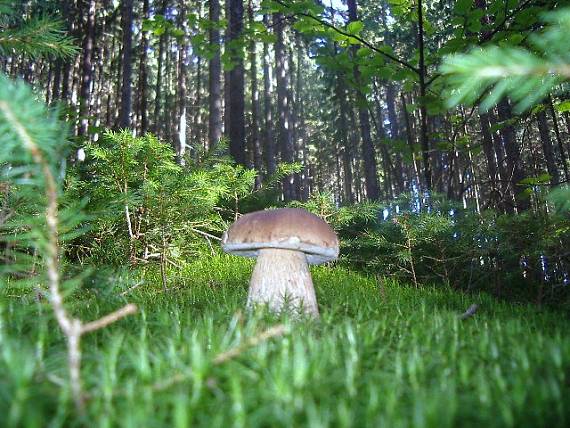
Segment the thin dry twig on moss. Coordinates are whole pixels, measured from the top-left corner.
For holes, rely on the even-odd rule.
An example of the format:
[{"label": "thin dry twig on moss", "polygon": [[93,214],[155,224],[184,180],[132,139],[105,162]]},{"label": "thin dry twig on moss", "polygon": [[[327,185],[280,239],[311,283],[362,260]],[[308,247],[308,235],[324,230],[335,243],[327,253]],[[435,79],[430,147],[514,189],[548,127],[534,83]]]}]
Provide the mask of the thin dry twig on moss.
[{"label": "thin dry twig on moss", "polygon": [[216,356],[213,361],[216,366],[236,357],[248,349],[254,347],[263,342],[271,338],[283,335],[287,332],[286,326],[282,324],[277,325],[269,328],[255,336],[251,337],[244,343],[236,347],[230,349]]}]

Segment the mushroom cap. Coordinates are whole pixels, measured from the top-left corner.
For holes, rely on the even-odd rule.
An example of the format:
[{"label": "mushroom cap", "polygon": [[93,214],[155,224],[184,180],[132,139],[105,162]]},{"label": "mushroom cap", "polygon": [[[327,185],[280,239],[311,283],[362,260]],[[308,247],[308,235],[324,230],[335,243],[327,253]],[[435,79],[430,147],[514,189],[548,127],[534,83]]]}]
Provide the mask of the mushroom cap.
[{"label": "mushroom cap", "polygon": [[225,252],[246,257],[257,257],[260,249],[274,248],[300,251],[305,253],[309,264],[320,264],[336,259],[339,251],[339,242],[337,236],[330,226],[319,217],[301,208],[282,208],[253,212],[242,216],[223,234],[222,247]]}]

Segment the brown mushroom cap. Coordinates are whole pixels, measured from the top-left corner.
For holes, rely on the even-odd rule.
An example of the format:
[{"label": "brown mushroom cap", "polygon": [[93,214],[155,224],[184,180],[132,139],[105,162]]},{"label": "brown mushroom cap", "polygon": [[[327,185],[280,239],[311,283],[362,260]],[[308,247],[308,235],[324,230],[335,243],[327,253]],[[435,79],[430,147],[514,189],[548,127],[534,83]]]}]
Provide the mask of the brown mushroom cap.
[{"label": "brown mushroom cap", "polygon": [[268,248],[297,250],[305,253],[309,264],[319,264],[336,259],[339,251],[339,242],[335,233],[327,223],[317,216],[303,209],[297,208],[282,208],[253,212],[242,216],[225,232],[222,241],[222,247],[225,252],[247,257],[257,257],[259,250]]}]

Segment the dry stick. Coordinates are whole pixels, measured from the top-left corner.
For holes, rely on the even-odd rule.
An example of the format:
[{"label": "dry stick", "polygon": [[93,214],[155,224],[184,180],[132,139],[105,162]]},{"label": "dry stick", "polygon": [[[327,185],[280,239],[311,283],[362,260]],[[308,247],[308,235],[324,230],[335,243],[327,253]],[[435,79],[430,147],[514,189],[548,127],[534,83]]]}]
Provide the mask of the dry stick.
[{"label": "dry stick", "polygon": [[115,322],[124,317],[128,315],[136,313],[137,309],[136,305],[132,304],[127,304],[122,308],[107,315],[95,321],[90,322],[83,325],[81,329],[81,334],[83,334],[97,330],[105,327],[110,324]]},{"label": "dry stick", "polygon": [[274,337],[283,335],[286,331],[286,327],[282,324],[280,324],[269,328],[257,335],[249,339],[243,344],[236,347],[230,349],[216,356],[213,361],[214,364],[217,365],[221,364],[235,357],[244,352],[248,348],[257,346],[258,344],[268,340],[269,339]]},{"label": "dry stick", "polygon": [[139,287],[139,286],[143,284],[143,282],[142,281],[132,286],[126,290],[120,293],[121,296],[124,296],[128,294],[132,291]]},{"label": "dry stick", "polygon": [[81,362],[80,339],[83,333],[97,329],[117,320],[124,316],[136,311],[136,306],[130,305],[97,321],[89,323],[83,326],[80,320],[69,316],[63,304],[63,297],[60,290],[59,255],[58,226],[59,220],[58,214],[57,189],[55,180],[47,162],[38,146],[22,124],[18,120],[6,102],[0,102],[0,109],[3,113],[20,138],[24,146],[30,153],[35,164],[41,168],[45,180],[47,204],[45,216],[47,225],[48,237],[46,264],[49,287],[49,300],[57,321],[67,340],[70,385],[76,406],[79,412],[84,412],[84,398],[81,385],[80,370]]}]

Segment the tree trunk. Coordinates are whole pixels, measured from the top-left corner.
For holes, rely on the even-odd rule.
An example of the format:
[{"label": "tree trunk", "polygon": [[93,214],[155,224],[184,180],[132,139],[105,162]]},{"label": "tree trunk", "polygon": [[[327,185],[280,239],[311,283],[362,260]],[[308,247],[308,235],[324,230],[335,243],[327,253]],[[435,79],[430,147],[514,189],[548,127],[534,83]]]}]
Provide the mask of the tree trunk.
[{"label": "tree trunk", "polygon": [[[157,74],[155,90],[154,122],[154,132],[157,136],[161,136],[163,127],[161,111],[162,98],[163,88],[162,89],[163,81],[163,68],[164,54],[166,42],[166,35],[161,33],[159,40],[159,44],[157,64]],[[168,0],[163,0],[159,12],[160,15],[164,15],[166,11]]]},{"label": "tree trunk", "polygon": [[122,76],[121,99],[121,108],[119,122],[120,128],[129,128],[131,125],[132,93],[132,35],[133,13],[133,0],[123,0],[121,7],[122,48],[123,49],[122,62]]},{"label": "tree trunk", "polygon": [[[390,124],[390,136],[391,140],[398,140],[400,136],[398,116],[396,110],[396,93],[394,85],[391,83],[387,83],[385,87],[386,89],[386,103],[388,115],[388,119]],[[396,170],[394,175],[396,188],[396,193],[399,194],[405,190],[404,177],[404,171],[401,154],[397,150],[395,157],[395,168]]]},{"label": "tree trunk", "polygon": [[559,185],[560,180],[558,172],[558,168],[549,131],[547,118],[545,109],[537,113],[537,120],[542,147],[548,173],[550,176],[550,182],[551,186]]},{"label": "tree trunk", "polygon": [[497,191],[497,182],[498,178],[497,165],[495,157],[495,151],[493,145],[493,141],[489,123],[489,117],[487,113],[480,113],[479,117],[481,128],[483,149],[487,163],[487,173],[489,180],[490,193]]},{"label": "tree trunk", "polygon": [[[179,40],[178,59],[178,80],[177,85],[178,89],[177,112],[178,119],[177,124],[178,138],[178,142],[176,150],[177,160],[180,165],[184,165],[187,141],[187,67],[186,63],[187,59],[187,40],[185,36],[181,36]],[[180,28],[184,29],[186,34],[186,13],[185,0],[179,0],[178,14],[178,24]]]},{"label": "tree trunk", "polygon": [[551,96],[549,96],[547,101],[549,110],[552,117],[553,123],[553,127],[555,132],[557,143],[559,150],[564,172],[565,181],[568,182],[570,179],[570,174],[568,169],[567,158],[562,140],[560,133],[557,116],[554,107]]},{"label": "tree trunk", "polygon": [[[376,155],[371,136],[369,115],[367,105],[367,101],[361,87],[361,80],[359,68],[356,65],[353,70],[355,82],[357,89],[357,97],[358,113],[362,142],[362,155],[364,162],[366,192],[368,200],[376,200],[380,198],[377,173]],[[358,20],[356,0],[347,0],[347,5],[349,18],[349,22],[354,22]],[[358,49],[358,45],[353,45],[353,54]]]},{"label": "tree trunk", "polygon": [[242,165],[246,165],[245,141],[245,111],[244,98],[245,94],[244,87],[244,69],[243,60],[240,54],[242,47],[231,46],[232,42],[239,44],[238,40],[242,34],[243,26],[243,0],[229,0],[229,33],[230,55],[233,65],[229,77],[229,108],[230,112],[229,132],[230,154],[237,163]]},{"label": "tree trunk", "polygon": [[419,75],[420,97],[420,142],[422,149],[423,171],[425,188],[429,193],[432,189],[432,182],[431,169],[429,159],[429,154],[430,150],[428,136],[427,112],[426,105],[426,68],[425,63],[424,40],[423,15],[423,7],[422,0],[418,0],[417,8],[418,10],[418,36],[417,34],[419,57]]},{"label": "tree trunk", "polygon": [[414,138],[411,123],[407,109],[406,105],[406,101],[403,93],[401,93],[402,110],[403,112],[406,131],[406,136],[408,145],[410,152],[412,168],[415,179],[415,187],[420,188],[420,182],[419,169],[416,162],[414,146]]},{"label": "tree trunk", "polygon": [[[261,188],[262,178],[262,156],[259,135],[259,96],[257,74],[257,62],[256,43],[254,39],[252,39],[249,46],[250,62],[251,96],[251,128],[250,132],[251,142],[250,146],[253,156],[253,165],[258,174],[257,175],[255,185],[256,189]],[[252,0],[249,0],[248,9],[248,17],[251,25],[254,23],[254,14]]]},{"label": "tree trunk", "polygon": [[95,22],[96,0],[88,0],[86,6],[85,12],[87,17],[85,27],[85,34],[82,45],[82,58],[81,62],[82,76],[80,90],[80,125],[78,131],[78,135],[85,136],[88,132],[91,97],[91,88],[93,76],[93,72],[92,55],[95,31]]},{"label": "tree trunk", "polygon": [[[263,150],[265,157],[266,166],[268,175],[271,175],[275,173],[277,167],[275,145],[273,127],[274,127],[271,94],[271,77],[269,51],[269,45],[267,41],[263,41],[263,87],[264,109],[264,145]],[[263,18],[264,25],[269,29],[269,15],[265,14]]]},{"label": "tree trunk", "polygon": [[209,63],[209,103],[208,144],[210,149],[217,145],[222,136],[222,110],[221,87],[221,67],[220,44],[220,32],[219,28],[220,14],[220,5],[219,0],[209,0],[209,17],[211,24],[209,31],[209,41],[214,53]]},{"label": "tree trunk", "polygon": [[[148,67],[147,69],[149,42],[147,32],[141,32],[141,50],[139,63],[138,100],[138,114],[140,122],[140,130],[141,134],[145,134],[148,129]],[[149,19],[149,0],[143,0],[143,19]]]},{"label": "tree trunk", "polygon": [[[514,128],[511,124],[507,124],[502,127],[501,132],[503,139],[509,176],[506,178],[512,187],[515,198],[516,207],[518,211],[522,211],[527,210],[530,206],[529,200],[524,193],[524,188],[518,185],[525,177],[524,171],[520,157],[520,150],[516,138]],[[502,99],[497,105],[499,118],[504,124],[512,118],[511,106],[506,99]]]},{"label": "tree trunk", "polygon": [[[294,147],[291,132],[291,120],[290,101],[288,96],[289,78],[288,64],[284,41],[284,18],[282,14],[278,13],[273,15],[273,22],[274,28],[277,38],[275,45],[275,52],[277,91],[277,104],[279,116],[279,136],[281,155],[282,161],[289,163],[294,162]],[[283,181],[283,192],[285,201],[296,199],[293,173],[285,177]]]},{"label": "tree trunk", "polygon": [[335,88],[336,96],[339,107],[338,124],[337,129],[342,146],[342,160],[344,175],[343,174],[344,201],[350,203],[354,203],[354,195],[352,189],[353,182],[352,169],[352,158],[351,154],[353,149],[351,146],[347,127],[348,113],[346,94],[344,88],[346,86],[340,74],[340,72],[336,77]]},{"label": "tree trunk", "polygon": [[[386,134],[383,123],[383,114],[377,86],[375,84],[375,94],[374,98],[376,110],[376,118],[374,121],[377,133],[377,137],[382,157],[382,164],[384,175],[384,192],[386,197],[393,198],[394,196],[392,185],[392,174],[393,168],[391,158],[386,139]],[[374,120],[374,115],[371,110],[370,113]]]}]

